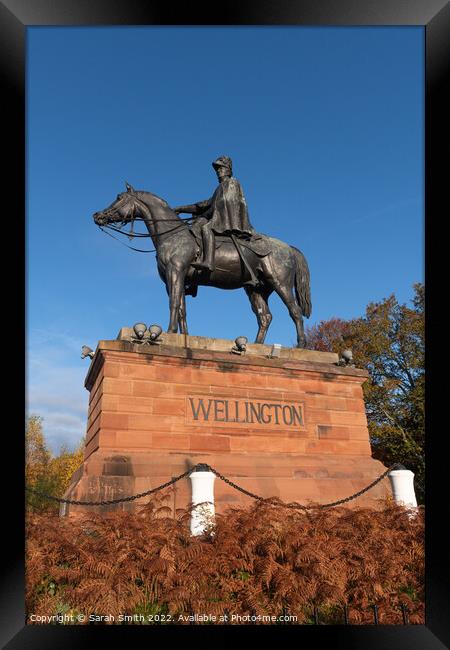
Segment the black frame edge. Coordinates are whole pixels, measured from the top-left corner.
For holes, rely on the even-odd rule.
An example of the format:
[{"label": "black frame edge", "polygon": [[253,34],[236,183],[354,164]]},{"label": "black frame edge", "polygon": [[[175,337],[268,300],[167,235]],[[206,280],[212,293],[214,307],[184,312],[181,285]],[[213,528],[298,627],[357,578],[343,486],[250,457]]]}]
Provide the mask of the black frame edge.
[{"label": "black frame edge", "polygon": [[[84,25],[185,24],[326,25],[423,25],[426,33],[426,140],[425,153],[426,183],[425,204],[427,219],[426,225],[427,399],[427,431],[438,431],[446,401],[443,386],[431,368],[440,353],[438,335],[444,340],[445,324],[439,323],[439,295],[433,286],[444,258],[443,242],[431,228],[432,215],[449,214],[446,170],[439,163],[447,145],[444,135],[447,117],[444,77],[449,61],[450,5],[442,0],[380,1],[374,14],[373,1],[325,0],[320,4],[312,0],[278,3],[276,8],[265,1],[258,5],[247,2],[228,6],[225,14],[203,16],[193,7],[178,13],[156,2],[147,4],[139,0],[90,0],[59,0],[57,4],[49,0],[7,0],[7,4],[0,2],[0,57],[7,100],[4,104],[3,132],[12,136],[12,148],[8,146],[7,187],[13,189],[9,214],[25,213],[25,69],[26,27],[33,25]],[[99,634],[92,627],[26,626],[23,594],[24,584],[24,561],[23,418],[17,416],[18,427],[10,437],[14,467],[19,469],[8,484],[4,501],[7,511],[4,536],[6,569],[2,583],[1,634],[2,647],[17,648],[25,647],[42,648],[54,647],[59,641],[70,647],[81,647],[87,638]],[[443,540],[442,548],[427,550],[427,621],[426,626],[362,628],[328,628],[333,634],[333,646],[340,648],[406,648],[416,650],[449,647],[450,632],[446,606],[448,602],[448,583],[445,579],[445,568],[449,564]],[[432,524],[436,532],[443,517],[431,503],[438,503],[440,486],[427,481],[427,530]],[[427,443],[427,475],[446,474],[445,458],[434,445]],[[10,294],[6,300],[12,305],[17,298],[17,286],[7,282]],[[24,277],[22,247],[18,252],[18,279]],[[133,628],[121,633],[115,626],[114,637],[137,633]],[[24,315],[21,299],[14,317]],[[20,413],[20,396],[15,396],[13,404]],[[297,628],[299,633],[312,634],[312,628]],[[102,638],[107,638],[111,628],[102,627]],[[214,630],[208,629],[202,636],[214,638]],[[33,14],[28,23],[21,20],[32,10]],[[315,640],[326,628],[315,629]],[[173,630],[167,629],[164,636],[170,638]],[[12,364],[20,367],[15,353]],[[235,628],[239,634],[249,629]],[[189,632],[183,627],[184,640]],[[19,205],[16,196],[24,197]],[[264,635],[272,632],[264,627]],[[433,533],[433,548],[437,536]],[[253,635],[258,628],[252,627]]]}]

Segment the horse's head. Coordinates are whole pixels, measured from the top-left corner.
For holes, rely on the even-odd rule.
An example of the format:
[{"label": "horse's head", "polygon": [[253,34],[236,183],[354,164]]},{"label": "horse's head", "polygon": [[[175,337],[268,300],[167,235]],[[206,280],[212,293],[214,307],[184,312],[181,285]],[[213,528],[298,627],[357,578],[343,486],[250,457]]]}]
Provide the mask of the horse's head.
[{"label": "horse's head", "polygon": [[134,218],[136,210],[139,206],[138,199],[132,186],[126,183],[126,191],[119,194],[114,202],[108,207],[101,211],[94,213],[93,218],[95,223],[100,226],[120,222],[123,224],[127,223]]}]

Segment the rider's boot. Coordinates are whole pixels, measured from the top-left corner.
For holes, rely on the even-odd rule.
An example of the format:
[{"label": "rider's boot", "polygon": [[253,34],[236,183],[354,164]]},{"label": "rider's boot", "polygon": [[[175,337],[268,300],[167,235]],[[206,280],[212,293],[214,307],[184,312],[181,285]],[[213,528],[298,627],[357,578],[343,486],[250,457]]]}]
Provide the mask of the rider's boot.
[{"label": "rider's boot", "polygon": [[250,275],[250,279],[244,282],[243,281],[243,286],[254,287],[258,286],[259,283],[257,278],[252,268],[251,263],[250,265],[244,257],[243,258],[244,264],[246,268]]},{"label": "rider's boot", "polygon": [[201,270],[207,270],[211,272],[215,270],[214,256],[215,248],[215,239],[213,231],[208,227],[209,223],[202,227],[203,253],[203,260],[198,262],[193,262],[192,265],[194,267]]}]

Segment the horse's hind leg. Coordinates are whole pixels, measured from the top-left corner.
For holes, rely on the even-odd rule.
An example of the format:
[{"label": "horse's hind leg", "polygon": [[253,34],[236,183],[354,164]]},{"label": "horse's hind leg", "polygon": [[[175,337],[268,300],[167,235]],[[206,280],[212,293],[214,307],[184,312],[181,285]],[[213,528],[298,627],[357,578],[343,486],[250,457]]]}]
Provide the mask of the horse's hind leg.
[{"label": "horse's hind leg", "polygon": [[271,323],[272,317],[267,301],[269,296],[272,292],[272,289],[256,289],[246,286],[245,290],[250,301],[252,309],[256,316],[259,328],[255,341],[255,343],[263,343],[265,339],[267,331]]},{"label": "horse's hind leg", "polygon": [[290,315],[295,324],[297,333],[297,347],[302,348],[306,348],[306,338],[304,332],[302,312],[293,294],[293,286],[289,286],[286,284],[281,283],[274,287],[275,290],[289,310]]},{"label": "horse's hind leg", "polygon": [[283,250],[275,251],[274,257],[271,255],[263,259],[263,271],[266,285],[276,292],[287,307],[290,315],[295,324],[297,333],[297,347],[302,348],[306,347],[306,340],[303,325],[302,311],[298,303],[293,294],[295,278],[295,272],[292,266],[290,256],[283,254]]}]

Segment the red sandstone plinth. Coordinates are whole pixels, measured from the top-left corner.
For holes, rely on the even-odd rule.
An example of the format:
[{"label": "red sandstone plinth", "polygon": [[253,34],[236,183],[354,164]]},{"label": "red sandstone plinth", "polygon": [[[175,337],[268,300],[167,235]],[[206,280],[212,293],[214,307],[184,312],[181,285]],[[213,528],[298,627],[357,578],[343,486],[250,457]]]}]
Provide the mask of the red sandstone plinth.
[{"label": "red sandstone plinth", "polygon": [[[269,358],[272,346],[250,345],[245,356],[231,353],[232,341],[164,334],[161,345],[135,344],[130,341],[130,331],[123,329],[116,341],[100,341],[85,382],[90,395],[84,464],[74,475],[65,498],[90,501],[109,500],[142,492],[159,485],[199,463],[206,463],[242,487],[264,497],[276,496],[285,501],[328,503],[351,495],[366,486],[387,469],[371,457],[362,386],[368,375],[364,370],[336,366],[337,354],[283,348],[279,358]],[[254,501],[216,478],[215,487],[216,509],[219,513],[230,505],[249,505]],[[181,479],[167,504],[174,510],[188,506],[191,497],[190,479]],[[385,479],[374,488],[348,505],[376,505],[391,492]],[[145,498],[118,506],[128,510],[146,502]],[[69,506],[63,512],[73,514],[87,509],[80,506]],[[106,508],[89,507],[90,512]]]}]

